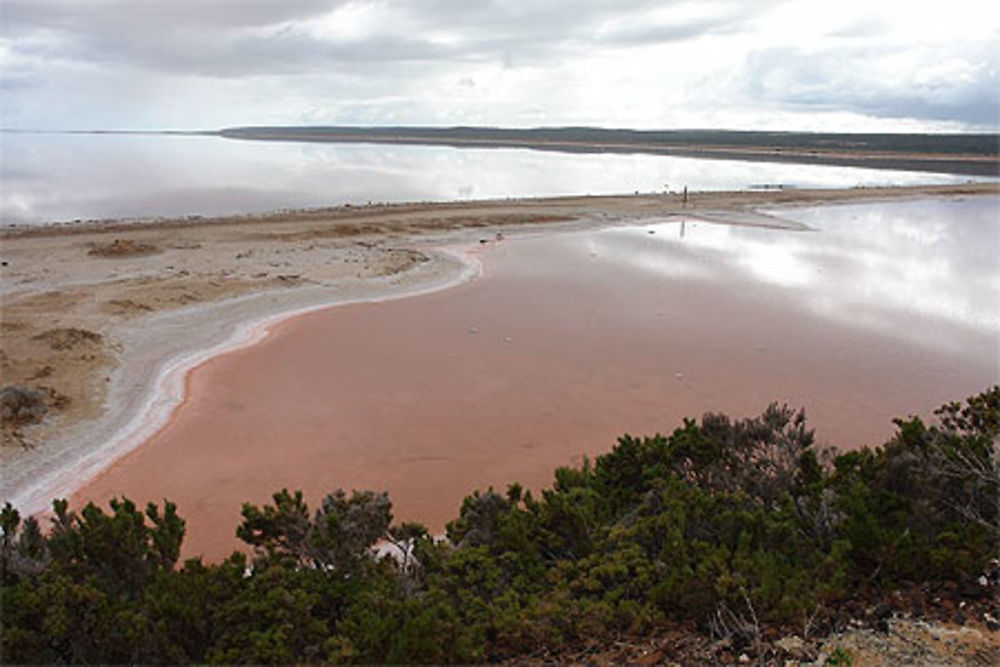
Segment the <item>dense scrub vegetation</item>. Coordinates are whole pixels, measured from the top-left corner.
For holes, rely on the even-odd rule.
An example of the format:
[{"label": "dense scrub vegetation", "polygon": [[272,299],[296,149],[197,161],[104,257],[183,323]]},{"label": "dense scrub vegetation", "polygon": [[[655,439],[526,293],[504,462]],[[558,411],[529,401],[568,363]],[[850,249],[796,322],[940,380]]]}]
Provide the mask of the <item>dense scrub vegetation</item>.
[{"label": "dense scrub vegetation", "polygon": [[941,408],[932,426],[915,417],[897,420],[897,434],[882,447],[839,454],[818,451],[803,414],[774,404],[757,418],[734,420],[716,413],[686,422],[669,436],[622,437],[612,451],[581,467],[557,469],[553,486],[536,496],[514,483],[502,494],[490,489],[466,498],[444,541],[435,541],[420,524],[392,525],[390,499],[376,492],[332,493],[311,513],[300,493],[278,492],[266,506],[245,505],[237,535],[255,548],[252,558],[237,553],[216,566],[193,560],[177,565],[185,525],[170,502],[141,510],[125,498],[111,503],[108,513],[90,504],[77,514],[57,500],[48,532],[7,505],[1,512],[2,662],[472,662],[551,654],[590,642],[655,633],[674,626],[729,641],[753,655],[766,629],[821,632],[833,628],[841,605],[915,583],[930,592],[939,586],[974,583],[996,551],[1000,533],[997,442],[1000,435],[1000,387]]}]

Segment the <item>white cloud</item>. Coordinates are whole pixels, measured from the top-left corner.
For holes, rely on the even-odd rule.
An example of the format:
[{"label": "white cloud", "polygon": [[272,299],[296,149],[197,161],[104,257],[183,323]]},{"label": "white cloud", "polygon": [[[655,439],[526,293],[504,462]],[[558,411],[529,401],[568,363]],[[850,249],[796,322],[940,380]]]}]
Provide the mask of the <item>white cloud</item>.
[{"label": "white cloud", "polygon": [[250,123],[358,123],[533,125],[584,124],[643,127],[718,127],[863,130],[997,128],[1000,15],[992,2],[957,0],[947,3],[777,1],[731,2],[578,0],[574,2],[511,0],[253,1],[133,0],[4,0],[0,34],[0,85],[4,86],[3,123],[19,127],[214,127]]}]

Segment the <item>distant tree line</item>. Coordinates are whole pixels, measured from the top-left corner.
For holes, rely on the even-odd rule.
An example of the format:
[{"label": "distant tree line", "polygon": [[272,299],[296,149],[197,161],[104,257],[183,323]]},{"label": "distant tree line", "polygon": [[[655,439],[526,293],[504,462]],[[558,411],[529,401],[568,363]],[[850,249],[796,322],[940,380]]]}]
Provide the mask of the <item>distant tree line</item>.
[{"label": "distant tree line", "polygon": [[435,142],[462,141],[546,143],[550,142],[686,146],[734,147],[755,149],[776,148],[791,150],[819,150],[980,155],[985,156],[1000,156],[1000,137],[995,133],[846,133],[710,130],[641,130],[581,127],[503,128],[490,127],[337,126],[252,126],[222,129],[219,134],[226,137],[248,139],[281,138],[288,140],[308,140],[332,136],[349,137],[391,137]]},{"label": "distant tree line", "polygon": [[612,451],[579,467],[557,469],[552,486],[536,496],[515,483],[501,493],[491,489],[466,497],[444,540],[436,540],[419,524],[394,525],[386,493],[336,491],[311,511],[300,492],[279,491],[270,505],[244,505],[237,535],[253,547],[253,557],[237,553],[216,566],[194,559],[178,564],[185,523],[172,503],[140,509],[127,499],[113,500],[107,512],[92,504],[75,513],[60,499],[48,530],[8,505],[0,511],[0,578],[2,582],[2,662],[225,663],[358,662],[481,662],[560,652],[583,644],[652,633],[678,624],[754,652],[766,627],[821,633],[835,629],[841,605],[914,583],[927,592],[956,582],[973,586],[1000,543],[997,442],[1000,435],[1000,388],[994,387],[963,402],[942,406],[932,426],[917,417],[896,420],[897,433],[881,447],[840,453],[819,450],[801,412],[773,404],[755,418],[732,419],[717,413],[686,421],[669,436],[621,437]]}]

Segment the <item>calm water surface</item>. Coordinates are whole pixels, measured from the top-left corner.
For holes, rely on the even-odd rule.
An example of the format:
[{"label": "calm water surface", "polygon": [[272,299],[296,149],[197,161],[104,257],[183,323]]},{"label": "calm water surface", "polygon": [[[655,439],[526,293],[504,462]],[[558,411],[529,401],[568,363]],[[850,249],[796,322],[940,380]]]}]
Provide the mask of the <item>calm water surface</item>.
[{"label": "calm water surface", "polygon": [[196,136],[0,134],[0,224],[26,224],[79,219],[235,214],[352,203],[450,200],[662,191],[666,189],[731,190],[762,184],[780,184],[802,187],[839,187],[961,182],[967,177],[840,167],[730,161],[644,155],[560,154],[518,149],[464,149],[441,147],[255,142]]},{"label": "calm water surface", "polygon": [[186,553],[221,557],[234,547],[233,531],[242,501],[264,502],[276,488],[302,488],[312,500],[337,487],[389,489],[399,520],[419,520],[440,531],[469,491],[518,480],[534,489],[550,483],[552,469],[608,450],[621,433],[667,432],[710,409],[738,416],[758,414],[771,400],[805,407],[821,444],[845,447],[882,443],[892,432],[892,417],[929,413],[943,402],[977,393],[1000,380],[1000,227],[997,197],[786,209],[777,213],[809,225],[810,231],[758,229],[685,221],[507,239],[481,249],[487,276],[453,289],[414,298],[336,308],[287,321],[257,346],[215,358],[191,373],[188,400],[160,433],[81,491],[74,503],[125,494],[136,501],[174,499],[188,522]]}]

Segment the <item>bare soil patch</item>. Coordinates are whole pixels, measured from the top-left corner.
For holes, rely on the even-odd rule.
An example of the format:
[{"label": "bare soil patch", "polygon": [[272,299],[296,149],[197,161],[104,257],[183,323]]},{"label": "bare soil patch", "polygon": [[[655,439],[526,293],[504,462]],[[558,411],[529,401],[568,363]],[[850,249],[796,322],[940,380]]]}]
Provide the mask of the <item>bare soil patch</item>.
[{"label": "bare soil patch", "polygon": [[149,255],[159,253],[160,249],[153,245],[139,242],[127,239],[116,239],[109,243],[92,245],[87,255],[108,258],[130,257]]},{"label": "bare soil patch", "polygon": [[69,350],[82,345],[99,345],[103,339],[102,335],[88,330],[70,327],[64,328],[50,329],[34,336],[33,340],[43,341],[48,343],[53,350]]}]

